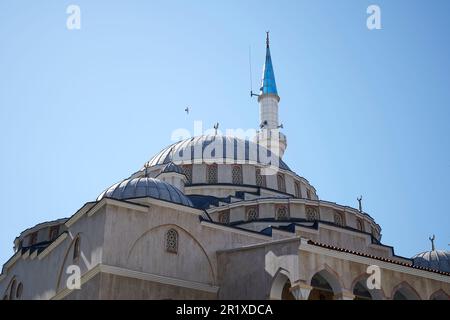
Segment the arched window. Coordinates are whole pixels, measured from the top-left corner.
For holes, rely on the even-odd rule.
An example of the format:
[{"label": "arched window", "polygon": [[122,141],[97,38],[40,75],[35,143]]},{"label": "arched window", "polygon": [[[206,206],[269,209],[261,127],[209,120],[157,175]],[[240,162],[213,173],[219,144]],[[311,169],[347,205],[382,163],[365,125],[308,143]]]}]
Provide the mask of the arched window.
[{"label": "arched window", "polygon": [[284,270],[280,270],[280,272],[278,272],[273,280],[270,292],[270,299],[273,300],[295,300],[295,298],[292,293],[291,290],[291,283],[289,279],[289,274],[288,272]]},{"label": "arched window", "polygon": [[364,284],[364,283],[367,279],[364,279],[365,281],[361,281],[357,282],[355,286],[354,285],[353,293],[355,297],[354,296],[354,300],[372,300],[372,297],[369,291],[365,285]]},{"label": "arched window", "polygon": [[77,261],[79,259],[80,253],[80,237],[77,237],[74,244],[73,259],[73,261]]},{"label": "arched window", "polygon": [[256,207],[251,207],[247,209],[247,221],[252,221],[257,220],[259,216],[258,212],[258,208]]},{"label": "arched window", "polygon": [[406,296],[400,291],[397,291],[394,295],[393,300],[408,300]]},{"label": "arched window", "polygon": [[256,185],[260,187],[266,187],[266,176],[261,174],[261,170],[260,169],[256,169]]},{"label": "arched window", "polygon": [[310,293],[309,296],[308,300],[333,300],[335,294],[329,282],[319,273],[318,273],[313,276],[313,277],[311,281],[311,285],[313,288]]},{"label": "arched window", "polygon": [[219,223],[226,224],[228,224],[230,221],[230,212],[228,211],[224,211],[219,214]]},{"label": "arched window", "polygon": [[59,232],[59,226],[52,226],[49,231],[49,240],[51,241],[55,240],[58,236]]},{"label": "arched window", "polygon": [[393,300],[420,300],[420,298],[416,291],[408,284],[408,283],[404,282],[395,287],[394,289]]},{"label": "arched window", "polygon": [[9,296],[12,301],[15,296],[16,288],[16,281],[17,280],[13,279],[10,287],[10,291]]},{"label": "arched window", "polygon": [[431,295],[429,300],[450,300],[450,296],[445,293],[442,289],[439,289],[439,290],[435,292]]},{"label": "arched window", "polygon": [[178,233],[175,229],[171,229],[167,231],[166,236],[166,251],[172,253],[177,253],[178,251]]},{"label": "arched window", "polygon": [[217,184],[218,180],[218,169],[217,164],[207,165],[207,182],[210,184]]},{"label": "arched window", "polygon": [[373,227],[371,227],[371,233],[374,238],[377,239],[379,238],[379,233],[377,229]]},{"label": "arched window", "polygon": [[35,232],[30,235],[29,246],[32,246],[36,244],[38,239],[38,232]]},{"label": "arched window", "polygon": [[289,217],[287,208],[285,206],[281,206],[277,208],[276,215],[276,219],[279,220],[287,220]]},{"label": "arched window", "polygon": [[300,183],[296,181],[294,184],[295,192],[295,196],[298,198],[302,198],[301,189]]},{"label": "arched window", "polygon": [[364,224],[362,220],[358,218],[356,221],[356,225],[358,230],[361,231],[365,232],[364,231]]},{"label": "arched window", "polygon": [[19,283],[17,287],[16,295],[16,299],[20,299],[22,295],[23,289],[23,284],[21,283]]},{"label": "arched window", "polygon": [[284,175],[280,174],[277,175],[278,190],[282,192],[286,192],[286,187]]},{"label": "arched window", "polygon": [[232,168],[232,183],[236,185],[240,185],[243,184],[243,180],[242,167],[239,165],[234,165]]},{"label": "arched window", "polygon": [[344,221],[343,214],[342,214],[339,212],[335,212],[334,215],[334,223],[339,226],[343,226],[345,225]]},{"label": "arched window", "polygon": [[306,217],[308,221],[314,221],[319,220],[319,216],[317,208],[313,207],[306,207]]},{"label": "arched window", "polygon": [[185,176],[186,176],[187,184],[192,184],[192,165],[185,165],[181,167]]}]

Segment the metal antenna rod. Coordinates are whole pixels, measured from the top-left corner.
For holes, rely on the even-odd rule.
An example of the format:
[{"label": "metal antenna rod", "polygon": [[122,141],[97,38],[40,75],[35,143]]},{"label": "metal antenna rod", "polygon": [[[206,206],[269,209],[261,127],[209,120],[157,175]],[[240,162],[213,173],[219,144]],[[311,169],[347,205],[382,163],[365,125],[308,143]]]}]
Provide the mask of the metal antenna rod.
[{"label": "metal antenna rod", "polygon": [[251,46],[249,46],[249,67],[250,85],[251,89],[250,94],[251,98],[253,96],[252,79],[252,72],[251,55]]},{"label": "metal antenna rod", "polygon": [[250,97],[256,96],[260,96],[257,94],[253,93],[252,80],[253,79],[252,75],[252,71],[251,54],[251,46],[249,46],[249,65],[250,81],[250,85],[251,89],[250,93]]}]

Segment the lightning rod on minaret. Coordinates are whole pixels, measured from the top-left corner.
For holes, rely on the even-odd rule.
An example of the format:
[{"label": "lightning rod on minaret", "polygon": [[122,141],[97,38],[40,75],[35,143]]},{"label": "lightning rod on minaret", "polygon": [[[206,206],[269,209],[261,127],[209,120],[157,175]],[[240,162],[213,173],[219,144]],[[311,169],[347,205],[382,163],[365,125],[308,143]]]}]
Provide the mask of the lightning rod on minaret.
[{"label": "lightning rod on minaret", "polygon": [[252,71],[251,54],[251,46],[249,46],[249,65],[250,81],[250,89],[251,87],[250,93],[250,97],[256,96],[260,96],[257,94],[253,93],[253,89],[252,84],[253,83],[252,78]]}]

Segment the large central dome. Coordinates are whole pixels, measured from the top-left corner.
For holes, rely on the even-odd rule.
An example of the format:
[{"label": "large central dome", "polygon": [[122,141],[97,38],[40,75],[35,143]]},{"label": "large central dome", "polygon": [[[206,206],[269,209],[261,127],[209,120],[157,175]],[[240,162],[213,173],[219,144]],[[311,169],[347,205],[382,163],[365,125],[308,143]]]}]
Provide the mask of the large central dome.
[{"label": "large central dome", "polygon": [[165,164],[172,162],[176,164],[184,164],[208,162],[226,163],[239,163],[258,164],[264,166],[279,166],[280,169],[291,171],[289,167],[277,156],[262,146],[249,140],[230,136],[216,135],[205,135],[191,138],[177,142],[167,147],[154,156],[151,160],[145,164],[149,167]]}]

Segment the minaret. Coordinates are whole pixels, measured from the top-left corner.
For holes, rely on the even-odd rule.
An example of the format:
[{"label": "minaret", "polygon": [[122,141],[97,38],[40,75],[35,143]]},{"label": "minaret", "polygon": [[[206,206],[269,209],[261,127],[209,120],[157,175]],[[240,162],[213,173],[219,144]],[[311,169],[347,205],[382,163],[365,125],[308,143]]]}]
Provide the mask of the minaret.
[{"label": "minaret", "polygon": [[260,105],[260,130],[257,137],[258,143],[277,153],[281,159],[287,146],[286,136],[278,130],[283,126],[279,123],[278,112],[278,105],[280,98],[278,95],[273,67],[270,53],[269,32],[267,32],[266,43],[266,55],[259,97],[257,98]]}]

